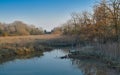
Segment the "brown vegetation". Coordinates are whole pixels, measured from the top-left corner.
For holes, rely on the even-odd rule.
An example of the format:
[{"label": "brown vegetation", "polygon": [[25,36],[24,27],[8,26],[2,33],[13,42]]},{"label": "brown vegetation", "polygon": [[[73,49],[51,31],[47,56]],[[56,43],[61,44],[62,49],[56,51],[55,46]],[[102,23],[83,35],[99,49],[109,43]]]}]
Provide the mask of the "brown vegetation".
[{"label": "brown vegetation", "polygon": [[[94,57],[97,55],[102,56],[100,57],[104,56],[103,57],[102,59],[106,59],[104,61],[108,59],[110,62],[108,63],[111,63],[111,61],[115,61],[119,62],[120,60],[120,28],[120,0],[101,0],[100,2],[93,7],[93,13],[88,13],[90,12],[85,11],[81,13],[72,13],[71,18],[70,20],[65,23],[61,26],[61,30],[60,27],[58,30],[62,32],[63,35],[76,36],[76,38],[74,38],[75,43],[77,43],[79,41],[80,44],[84,44],[84,46],[88,45],[93,47],[96,49],[93,51],[89,50],[84,50],[84,52],[89,55],[84,55],[86,56],[90,56],[88,52],[91,52]],[[56,29],[55,31],[57,31]],[[79,50],[81,50],[80,48]]]},{"label": "brown vegetation", "polygon": [[[120,61],[120,19],[120,0],[101,0],[99,4],[96,4],[93,8],[93,13],[88,13],[90,12],[85,11],[81,13],[72,13],[71,18],[71,19],[60,27],[55,28],[52,30],[52,34],[48,35],[43,35],[29,36],[31,33],[31,35],[38,34],[42,34],[42,33],[41,29],[30,26],[30,27],[27,25],[23,23],[18,21],[8,25],[4,24],[6,25],[0,23],[0,34],[4,36],[11,35],[29,35],[27,36],[18,36],[4,37],[0,37],[0,45],[1,49],[11,49],[13,50],[11,45],[13,45],[17,47],[18,52],[15,53],[23,54],[27,51],[28,52],[35,48],[35,49],[39,50],[44,49],[43,45],[50,46],[74,46],[74,47],[79,44],[80,44],[80,48],[82,45],[82,47],[88,45],[86,46],[91,46],[95,48],[95,50],[89,50],[83,49],[84,52],[77,52],[78,56],[81,54],[81,55],[90,56],[96,57],[108,62],[111,64],[111,60],[113,65],[114,60],[118,62]],[[22,51],[21,49],[19,50],[20,47],[22,47]],[[5,53],[4,51],[1,52]],[[63,34],[62,35],[62,36],[59,35]],[[11,46],[8,46],[9,45]]]},{"label": "brown vegetation", "polygon": [[33,41],[43,39],[43,40],[46,39],[44,40],[55,38],[57,38],[61,35],[57,34],[52,34],[54,35],[50,34],[52,35],[48,34],[44,34],[46,35],[34,35],[20,36],[10,36],[4,37],[0,37],[0,44],[5,43],[15,43],[19,42],[23,43],[29,41]]},{"label": "brown vegetation", "polygon": [[50,39],[57,38],[60,36],[56,34],[57,35],[33,35],[29,36],[31,35],[27,36],[14,36],[4,37],[0,37],[0,59],[3,60],[1,59],[11,58],[11,57],[20,55],[21,56],[29,54],[33,54],[37,52],[38,53],[43,53],[45,51],[49,51],[53,48],[44,45],[41,43],[46,42],[43,40],[48,40]]},{"label": "brown vegetation", "polygon": [[0,23],[0,36],[10,36],[23,35],[36,35],[43,34],[44,33],[42,29],[43,28],[38,28],[33,25],[29,25],[24,23],[20,21],[15,21],[15,22],[8,24],[4,23]]}]

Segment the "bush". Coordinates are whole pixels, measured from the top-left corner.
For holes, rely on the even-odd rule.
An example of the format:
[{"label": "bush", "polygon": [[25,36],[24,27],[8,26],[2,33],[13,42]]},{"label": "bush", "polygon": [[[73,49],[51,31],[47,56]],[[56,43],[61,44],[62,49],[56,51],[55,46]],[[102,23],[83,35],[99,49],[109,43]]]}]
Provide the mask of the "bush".
[{"label": "bush", "polygon": [[2,35],[2,36],[6,37],[4,36],[8,36],[8,33],[7,32],[3,32]]}]

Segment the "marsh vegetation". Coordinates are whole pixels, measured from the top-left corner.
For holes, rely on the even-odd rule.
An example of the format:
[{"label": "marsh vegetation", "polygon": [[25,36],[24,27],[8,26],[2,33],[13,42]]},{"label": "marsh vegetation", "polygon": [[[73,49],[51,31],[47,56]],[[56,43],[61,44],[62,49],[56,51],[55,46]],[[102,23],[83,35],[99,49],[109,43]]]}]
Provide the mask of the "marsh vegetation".
[{"label": "marsh vegetation", "polygon": [[[55,75],[59,74],[64,73],[63,75],[73,75],[73,74],[77,75],[81,74],[82,75],[120,75],[120,22],[120,0],[100,0],[99,2],[94,5],[92,13],[88,12],[90,11],[85,11],[78,13],[75,12],[71,14],[71,19],[70,19],[66,22],[60,26],[55,28],[49,32],[48,32],[40,27],[36,27],[33,25],[26,24],[21,21],[16,21],[12,23],[6,24],[8,23],[0,23],[0,74],[2,74],[9,75],[7,74],[7,70],[6,66],[4,71],[2,73],[1,64],[7,63],[9,65],[8,68],[12,68],[10,64],[7,62],[16,61],[18,64],[19,62],[17,61],[26,62],[28,59],[32,65],[27,64],[25,65],[29,65],[32,70],[32,68],[34,69],[32,73],[31,74],[38,72],[38,75],[39,74],[49,75],[47,74],[49,73]],[[16,63],[12,62],[12,65],[17,67],[13,67],[12,74],[15,69],[16,68],[20,66],[18,65],[13,65]],[[33,62],[34,58],[39,60],[38,62],[37,60],[37,65],[33,64]],[[39,70],[38,69],[42,70],[43,68],[45,70],[41,73],[37,71]],[[22,66],[19,70],[24,71],[23,67]],[[53,66],[54,67],[54,71],[50,70]],[[42,67],[38,67],[39,63]],[[27,72],[25,72],[25,74],[30,74]],[[27,67],[28,71],[31,71]],[[77,68],[76,70],[76,66],[77,64]],[[48,73],[44,73],[47,71]],[[34,68],[37,67],[37,69]],[[24,59],[26,60],[21,60]],[[44,66],[47,65],[46,67]],[[66,66],[61,66],[64,65]]]}]

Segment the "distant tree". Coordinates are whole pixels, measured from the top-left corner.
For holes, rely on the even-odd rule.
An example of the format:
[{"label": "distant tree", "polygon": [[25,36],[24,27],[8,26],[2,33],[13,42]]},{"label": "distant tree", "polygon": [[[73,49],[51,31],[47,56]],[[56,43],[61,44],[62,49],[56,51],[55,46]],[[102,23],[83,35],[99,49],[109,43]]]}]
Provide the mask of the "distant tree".
[{"label": "distant tree", "polygon": [[0,24],[0,32],[2,36],[3,34],[6,35],[6,34],[11,36],[16,35],[36,35],[43,34],[43,32],[42,28],[38,28],[32,25],[30,25],[26,24],[21,21],[14,21],[14,22],[9,24],[1,23]]},{"label": "distant tree", "polygon": [[62,30],[61,27],[57,27],[52,30],[52,34],[62,34]]}]

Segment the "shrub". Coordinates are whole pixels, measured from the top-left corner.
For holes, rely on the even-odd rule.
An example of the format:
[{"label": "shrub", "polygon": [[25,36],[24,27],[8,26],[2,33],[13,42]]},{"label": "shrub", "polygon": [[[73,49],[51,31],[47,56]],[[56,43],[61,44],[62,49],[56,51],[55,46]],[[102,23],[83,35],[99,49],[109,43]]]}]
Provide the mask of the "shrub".
[{"label": "shrub", "polygon": [[6,37],[4,36],[8,36],[8,33],[7,32],[3,32],[2,35],[2,36]]}]

